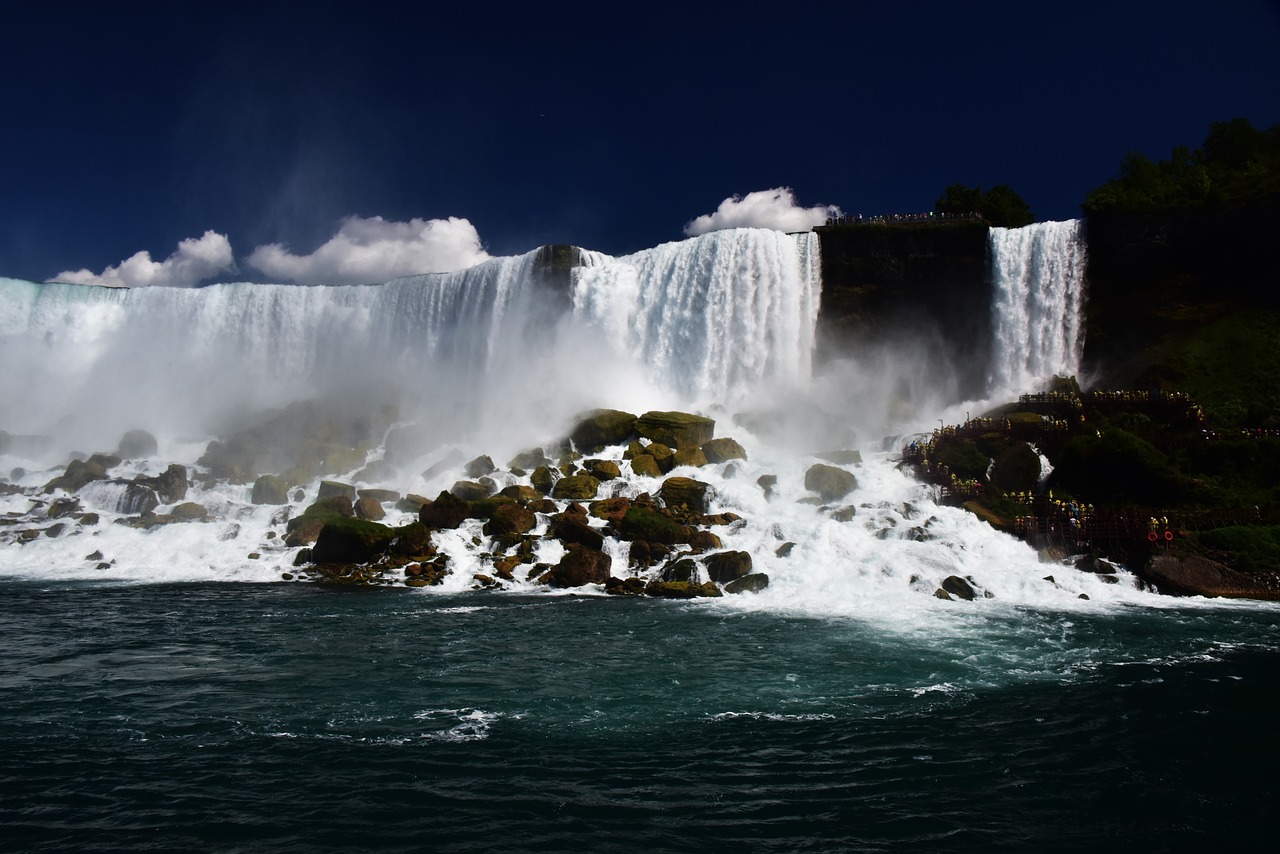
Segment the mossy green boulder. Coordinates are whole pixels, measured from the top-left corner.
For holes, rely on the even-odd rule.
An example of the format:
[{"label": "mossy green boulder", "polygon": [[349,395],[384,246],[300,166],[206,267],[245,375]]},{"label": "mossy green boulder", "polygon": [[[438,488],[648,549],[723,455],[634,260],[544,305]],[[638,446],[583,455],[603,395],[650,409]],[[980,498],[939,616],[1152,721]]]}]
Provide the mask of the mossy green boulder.
[{"label": "mossy green boulder", "polygon": [[326,522],[320,532],[312,551],[312,561],[318,564],[349,563],[367,563],[386,551],[397,534],[394,530],[379,523],[353,518],[338,518]]},{"label": "mossy green boulder", "polygon": [[654,508],[632,504],[617,524],[618,534],[624,540],[642,540],[646,542],[670,545],[686,542],[690,532],[686,527],[663,515]]},{"label": "mossy green boulder", "polygon": [[636,431],[643,437],[673,447],[699,447],[714,437],[715,420],[705,417],[677,411],[650,411],[639,417],[636,422]]},{"label": "mossy green boulder", "polygon": [[600,483],[598,479],[590,475],[574,475],[562,478],[555,483],[551,493],[553,498],[564,500],[581,500],[592,499],[597,495]]},{"label": "mossy green boulder", "polygon": [[635,435],[637,418],[634,414],[617,410],[599,409],[585,415],[572,430],[569,438],[577,450],[584,453],[595,453],[607,446],[623,444]]}]

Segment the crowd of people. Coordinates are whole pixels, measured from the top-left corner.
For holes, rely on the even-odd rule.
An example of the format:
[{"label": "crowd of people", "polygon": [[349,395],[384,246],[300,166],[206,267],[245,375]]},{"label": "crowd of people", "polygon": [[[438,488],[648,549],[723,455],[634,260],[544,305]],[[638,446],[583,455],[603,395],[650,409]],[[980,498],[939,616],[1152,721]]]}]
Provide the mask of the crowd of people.
[{"label": "crowd of people", "polygon": [[930,211],[926,212],[903,214],[886,214],[867,216],[861,214],[832,216],[826,220],[826,226],[873,224],[925,223],[933,223],[967,221],[983,221],[983,214],[976,212],[962,213],[943,213]]}]

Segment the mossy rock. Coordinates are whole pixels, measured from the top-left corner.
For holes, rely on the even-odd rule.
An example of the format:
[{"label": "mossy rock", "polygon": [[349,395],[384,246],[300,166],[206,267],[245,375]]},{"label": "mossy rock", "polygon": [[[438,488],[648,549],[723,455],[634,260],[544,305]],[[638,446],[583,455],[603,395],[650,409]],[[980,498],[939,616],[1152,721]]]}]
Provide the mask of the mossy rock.
[{"label": "mossy rock", "polygon": [[472,502],[487,498],[494,493],[494,483],[491,479],[482,477],[479,481],[470,481],[464,480],[456,481],[448,491],[463,501]]},{"label": "mossy rock", "polygon": [[62,489],[68,492],[75,492],[90,482],[108,479],[107,467],[96,461],[72,460],[61,475],[49,481],[44,487],[44,492],[51,492],[57,489]]},{"label": "mossy rock", "polygon": [[484,528],[484,532],[490,536],[498,536],[527,533],[533,529],[537,523],[536,515],[525,507],[514,502],[497,504]]},{"label": "mossy rock", "polygon": [[673,411],[649,411],[636,420],[636,430],[639,435],[652,441],[675,447],[698,447],[714,438],[715,420],[688,413]]},{"label": "mossy rock", "polygon": [[588,465],[588,471],[590,475],[601,481],[616,479],[621,477],[621,470],[617,463],[611,460],[591,460]]},{"label": "mossy rock", "polygon": [[577,544],[570,544],[566,553],[558,564],[553,569],[550,581],[553,586],[564,588],[581,586],[587,584],[604,584],[609,580],[612,558],[606,553]]},{"label": "mossy rock", "polygon": [[469,478],[479,478],[492,473],[497,469],[491,457],[487,455],[482,455],[467,463],[464,470]]},{"label": "mossy rock", "polygon": [[471,515],[471,508],[470,503],[447,491],[442,491],[436,499],[429,504],[423,506],[419,512],[419,521],[430,528],[439,529],[456,529]]},{"label": "mossy rock", "polygon": [[312,551],[312,560],[318,564],[366,563],[385,552],[397,535],[394,530],[379,523],[353,518],[340,518],[326,522],[320,532]]},{"label": "mossy rock", "polygon": [[268,474],[260,476],[254,483],[251,496],[251,502],[255,505],[282,505],[288,503],[288,490],[290,485],[277,476]]},{"label": "mossy rock", "polygon": [[641,540],[651,543],[670,545],[687,542],[690,532],[686,527],[663,515],[653,508],[632,504],[617,524],[618,534],[623,540]]},{"label": "mossy rock", "polygon": [[651,581],[644,587],[644,595],[658,598],[681,599],[706,598],[721,597],[723,593],[718,586],[713,583],[709,582],[699,584],[685,581]]},{"label": "mossy rock", "polygon": [[702,467],[709,464],[709,459],[700,447],[682,448],[677,450],[674,454],[674,463],[675,467],[685,466],[692,467]]},{"label": "mossy rock", "polygon": [[542,448],[532,448],[521,452],[508,461],[508,468],[530,471],[540,466],[551,464],[552,460],[547,456]]},{"label": "mossy rock", "polygon": [[432,540],[432,529],[420,522],[414,522],[407,525],[394,529],[395,537],[390,549],[395,554],[406,557],[427,557],[436,555],[436,549]]},{"label": "mossy rock", "polygon": [[619,522],[631,505],[631,499],[624,497],[614,497],[593,502],[589,508],[590,515],[614,523]]},{"label": "mossy rock", "polygon": [[369,497],[362,497],[357,499],[354,505],[354,509],[356,517],[362,519],[372,521],[378,521],[385,517],[385,513],[380,502],[373,498]]},{"label": "mossy rock", "polygon": [[335,496],[344,496],[354,503],[357,497],[356,488],[352,485],[336,481],[329,480],[325,480],[320,483],[317,500],[323,500]]},{"label": "mossy rock", "polygon": [[641,454],[631,459],[630,461],[633,474],[637,476],[656,478],[661,477],[663,473],[655,458],[648,454]]},{"label": "mossy rock", "polygon": [[725,438],[712,439],[702,444],[701,449],[709,463],[717,464],[734,460],[748,460],[745,449],[734,439],[725,437]]},{"label": "mossy rock", "polygon": [[532,472],[531,479],[532,486],[542,494],[547,495],[551,494],[557,481],[563,476],[559,470],[548,465],[540,465]]},{"label": "mossy rock", "polygon": [[764,573],[752,573],[729,582],[724,585],[724,592],[729,594],[758,593],[768,587],[769,581],[768,575]]},{"label": "mossy rock", "polygon": [[658,492],[658,496],[670,508],[685,506],[690,513],[701,515],[707,513],[707,500],[710,484],[690,478],[682,477],[671,477],[664,481]]},{"label": "mossy rock", "polygon": [[753,567],[750,553],[743,551],[727,551],[710,555],[704,559],[709,577],[714,582],[725,584],[750,574]]},{"label": "mossy rock", "polygon": [[590,475],[574,475],[562,478],[555,483],[551,493],[553,498],[564,500],[581,500],[592,499],[597,495],[600,483],[598,479]]},{"label": "mossy rock", "polygon": [[584,453],[595,453],[607,446],[623,444],[635,435],[637,418],[634,414],[616,410],[600,409],[592,412],[583,417],[573,429],[569,437],[575,448]]}]

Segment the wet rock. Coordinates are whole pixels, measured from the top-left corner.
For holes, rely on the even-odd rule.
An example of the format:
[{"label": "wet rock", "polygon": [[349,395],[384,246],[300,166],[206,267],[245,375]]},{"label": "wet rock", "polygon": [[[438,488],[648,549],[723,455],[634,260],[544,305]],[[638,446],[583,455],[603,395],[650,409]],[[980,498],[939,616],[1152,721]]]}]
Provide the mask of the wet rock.
[{"label": "wet rock", "polygon": [[591,475],[575,475],[564,477],[556,482],[551,494],[556,499],[582,500],[594,498],[598,492],[600,481]]},{"label": "wet rock", "polygon": [[660,472],[664,474],[668,473],[676,466],[675,451],[663,443],[653,442],[646,449],[647,455],[653,458]]},{"label": "wet rock", "polygon": [[544,452],[542,448],[532,448],[519,453],[508,462],[508,469],[518,469],[522,471],[531,471],[537,467],[549,465],[552,461]]},{"label": "wet rock", "polygon": [[830,517],[833,521],[842,522],[848,522],[853,520],[856,515],[856,507],[852,505],[847,505],[835,509],[831,512]]},{"label": "wet rock", "polygon": [[395,537],[394,531],[386,526],[373,522],[352,518],[331,519],[323,525],[312,551],[312,561],[319,564],[367,563],[386,551]]},{"label": "wet rock", "polygon": [[722,590],[715,584],[710,582],[699,584],[688,582],[669,582],[656,580],[648,583],[644,589],[644,594],[651,597],[677,599],[689,599],[703,597],[708,598],[723,596]]},{"label": "wet rock", "polygon": [[707,494],[711,487],[708,483],[684,477],[672,477],[665,480],[659,490],[658,495],[668,508],[684,508],[690,513],[701,515],[707,513]]},{"label": "wet rock", "polygon": [[691,532],[688,539],[688,543],[695,551],[703,551],[722,548],[722,543],[719,537],[713,532],[700,529]]},{"label": "wet rock", "polygon": [[101,462],[72,460],[61,475],[49,481],[44,487],[44,492],[52,492],[59,489],[69,492],[75,492],[91,482],[108,479],[107,468]]},{"label": "wet rock", "polygon": [[123,458],[129,460],[136,460],[149,458],[155,456],[158,448],[156,438],[147,431],[139,429],[127,431],[119,442],[117,453]]},{"label": "wet rock", "polygon": [[532,530],[538,524],[534,512],[519,504],[512,502],[496,506],[484,528],[484,532],[490,536],[501,536],[515,534],[523,534]]},{"label": "wet rock", "polygon": [[285,545],[291,547],[305,546],[314,543],[325,523],[332,519],[354,517],[353,503],[346,496],[338,495],[316,502],[310,506],[299,516],[287,521]]},{"label": "wet rock", "polygon": [[353,503],[357,498],[355,486],[337,481],[327,480],[323,480],[320,484],[317,497],[317,501],[321,501],[331,497],[340,496],[344,497]]},{"label": "wet rock", "polygon": [[129,483],[126,488],[117,506],[117,512],[132,515],[142,515],[152,513],[160,503],[159,499],[154,490],[147,486],[136,483]]},{"label": "wet rock", "polygon": [[669,562],[661,571],[660,580],[666,582],[697,582],[699,572],[697,563],[689,558],[682,558]]},{"label": "wet rock", "polygon": [[948,594],[956,598],[967,601],[971,601],[977,599],[977,592],[971,582],[964,578],[953,575],[947,577],[942,583],[940,589]]},{"label": "wet rock", "polygon": [[712,439],[702,444],[701,449],[708,461],[713,464],[717,464],[734,460],[748,460],[745,449],[735,440],[727,438]]},{"label": "wet rock", "polygon": [[766,498],[771,497],[773,490],[776,486],[778,480],[776,475],[767,474],[760,476],[757,480],[757,484],[762,490]]},{"label": "wet rock", "polygon": [[170,504],[178,502],[185,498],[188,488],[187,471],[185,467],[179,464],[170,464],[161,475],[153,476],[139,476],[134,478],[134,483],[154,490],[163,504]]},{"label": "wet rock", "polygon": [[401,512],[418,514],[424,506],[431,503],[431,500],[423,496],[411,493],[396,501],[396,509]]},{"label": "wet rock", "polygon": [[382,504],[394,502],[398,502],[401,498],[400,493],[394,490],[377,488],[364,488],[358,490],[357,494],[359,498],[370,498]]},{"label": "wet rock", "polygon": [[468,477],[474,479],[490,474],[497,469],[491,457],[487,455],[481,455],[467,463],[464,470]]},{"label": "wet rock", "polygon": [[536,468],[531,475],[531,482],[534,488],[544,495],[548,495],[552,493],[556,482],[563,477],[562,473],[556,468],[547,465],[543,465]]},{"label": "wet rock", "polygon": [[46,512],[47,518],[60,518],[70,516],[80,512],[82,509],[78,498],[57,498],[51,502]]},{"label": "wet rock", "polygon": [[636,434],[636,415],[617,410],[600,409],[589,413],[580,419],[571,432],[569,438],[577,450],[584,453],[595,453],[607,446],[623,444]]},{"label": "wet rock", "polygon": [[857,486],[856,477],[851,473],[841,468],[819,463],[812,466],[807,470],[805,477],[805,486],[807,490],[818,492],[823,502],[832,502],[844,497],[854,490]]},{"label": "wet rock", "polygon": [[1266,583],[1266,577],[1255,577],[1236,570],[1225,564],[1200,556],[1179,556],[1172,554],[1159,554],[1150,560],[1142,574],[1146,580],[1155,583],[1162,592],[1211,597],[1280,600],[1280,589]]},{"label": "wet rock", "polygon": [[521,484],[507,486],[499,492],[499,496],[509,498],[519,503],[528,504],[541,500],[541,494],[533,487]]},{"label": "wet rock", "polygon": [[775,550],[775,556],[781,558],[785,558],[789,556],[793,550],[796,544],[793,542],[785,542]]},{"label": "wet rock", "polygon": [[652,441],[675,447],[699,447],[713,438],[715,421],[712,419],[688,413],[672,411],[650,411],[641,416],[635,423],[636,432],[641,436]]},{"label": "wet rock", "polygon": [[708,573],[709,578],[716,583],[725,584],[750,574],[752,570],[752,559],[750,553],[743,551],[726,551],[707,556],[704,560]]},{"label": "wet rock", "polygon": [[701,448],[684,448],[676,450],[674,456],[674,465],[677,467],[683,466],[694,467],[702,467],[709,464],[709,460]]},{"label": "wet rock", "polygon": [[85,557],[85,561],[102,561],[104,556],[100,550],[96,550]]},{"label": "wet rock", "polygon": [[258,477],[253,486],[251,496],[251,502],[255,505],[282,505],[288,503],[288,493],[289,485],[277,476],[268,474]]},{"label": "wet rock", "polygon": [[480,481],[471,481],[461,480],[454,483],[448,491],[460,499],[468,502],[481,500],[493,494],[494,490],[494,484],[492,480],[485,478]]},{"label": "wet rock", "polygon": [[592,549],[599,550],[603,548],[604,540],[603,533],[589,526],[584,517],[568,514],[557,514],[552,520],[548,529],[548,536],[555,538],[566,544],[580,544]]},{"label": "wet rock", "polygon": [[422,507],[419,513],[419,521],[430,528],[441,529],[457,529],[469,515],[471,509],[469,503],[450,492],[444,491],[431,503]]},{"label": "wet rock", "polygon": [[357,518],[372,521],[379,521],[385,517],[385,513],[380,502],[371,497],[360,497],[356,501],[353,507],[355,514]]},{"label": "wet rock", "polygon": [[174,522],[202,522],[209,520],[209,513],[206,507],[196,502],[184,502],[174,507],[167,515]]},{"label": "wet rock", "polygon": [[591,516],[602,519],[615,524],[619,522],[631,505],[630,499],[625,497],[614,497],[593,502],[589,510]]},{"label": "wet rock", "polygon": [[731,581],[724,585],[724,591],[729,594],[758,593],[767,588],[769,581],[768,575],[764,573],[752,573]]},{"label": "wet rock", "polygon": [[610,595],[631,596],[643,595],[645,584],[643,579],[633,577],[622,579],[611,576],[605,583],[605,592]]},{"label": "wet rock", "polygon": [[686,527],[663,515],[653,508],[632,504],[617,524],[618,534],[623,540],[643,540],[650,544],[658,543],[668,545],[687,542],[690,532]]},{"label": "wet rock", "polygon": [[612,558],[606,553],[576,543],[568,545],[566,554],[553,569],[550,583],[554,586],[563,588],[581,586],[587,584],[605,584],[609,578]]},{"label": "wet rock", "polygon": [[651,455],[646,453],[635,456],[630,460],[633,473],[637,476],[659,478],[663,473],[656,459]]},{"label": "wet rock", "polygon": [[432,529],[419,522],[414,522],[394,530],[395,538],[389,547],[389,551],[399,556],[416,558],[433,557],[438,553],[432,539]]},{"label": "wet rock", "polygon": [[590,475],[600,481],[605,481],[615,479],[621,477],[621,470],[617,463],[611,460],[592,460],[588,462],[587,469]]}]

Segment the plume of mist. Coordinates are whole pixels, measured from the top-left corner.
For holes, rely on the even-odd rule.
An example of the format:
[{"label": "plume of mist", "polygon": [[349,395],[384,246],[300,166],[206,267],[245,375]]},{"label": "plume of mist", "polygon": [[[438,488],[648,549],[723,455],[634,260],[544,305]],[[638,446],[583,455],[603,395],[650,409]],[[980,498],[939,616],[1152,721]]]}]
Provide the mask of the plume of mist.
[{"label": "plume of mist", "polygon": [[154,261],[148,251],[142,250],[117,264],[106,267],[100,274],[86,269],[61,272],[47,281],[114,287],[142,287],[149,286],[192,287],[217,274],[236,270],[230,242],[226,235],[209,230],[198,238],[188,238],[180,241],[176,250],[163,261]]},{"label": "plume of mist", "polygon": [[807,208],[799,205],[791,188],[780,187],[768,190],[752,192],[742,197],[735,195],[723,200],[714,213],[699,216],[684,225],[684,233],[688,236],[695,236],[722,229],[742,227],[764,228],[792,232],[808,231],[824,223],[829,216],[838,215],[841,209],[832,205],[819,205]]}]

